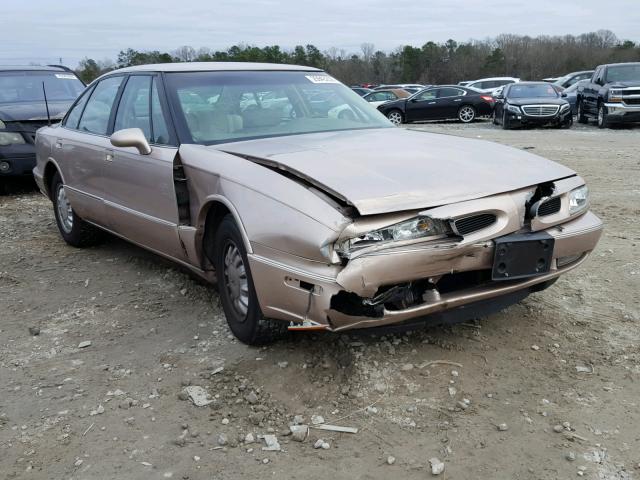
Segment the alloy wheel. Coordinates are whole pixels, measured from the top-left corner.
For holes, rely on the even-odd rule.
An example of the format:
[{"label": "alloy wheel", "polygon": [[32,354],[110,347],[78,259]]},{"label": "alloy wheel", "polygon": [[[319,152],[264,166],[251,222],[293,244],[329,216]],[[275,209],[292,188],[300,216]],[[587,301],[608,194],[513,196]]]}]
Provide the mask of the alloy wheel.
[{"label": "alloy wheel", "polygon": [[460,120],[464,123],[468,123],[472,121],[475,117],[475,112],[472,106],[462,106],[464,107],[460,108],[458,116]]},{"label": "alloy wheel", "polygon": [[399,126],[401,125],[402,121],[402,116],[400,112],[396,111],[393,111],[388,114],[388,118],[394,125]]},{"label": "alloy wheel", "polygon": [[61,226],[65,233],[70,234],[73,228],[74,217],[72,208],[65,191],[64,186],[60,184],[57,191],[56,200],[56,210]]},{"label": "alloy wheel", "polygon": [[241,252],[233,242],[229,241],[225,247],[224,264],[224,283],[232,306],[238,315],[240,323],[246,321],[249,305],[249,286],[247,273]]}]

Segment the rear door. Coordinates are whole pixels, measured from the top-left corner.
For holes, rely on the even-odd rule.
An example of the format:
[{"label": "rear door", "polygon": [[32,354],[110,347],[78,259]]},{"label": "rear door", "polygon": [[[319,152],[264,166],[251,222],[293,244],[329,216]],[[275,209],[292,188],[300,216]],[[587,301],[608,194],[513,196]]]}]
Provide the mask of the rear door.
[{"label": "rear door", "polygon": [[442,119],[455,118],[466,93],[464,90],[451,87],[441,87],[439,90],[435,108],[434,111],[434,115]]},{"label": "rear door", "polygon": [[405,112],[406,120],[411,121],[429,120],[437,117],[436,110],[437,99],[439,90],[438,88],[434,88],[423,91],[406,102]]},{"label": "rear door", "polygon": [[138,127],[144,134],[152,149],[150,155],[141,155],[136,148],[111,146],[111,160],[105,163],[104,188],[105,208],[111,230],[138,244],[178,259],[186,259],[178,237],[178,211],[175,193],[173,170],[177,147],[170,124],[167,105],[159,87],[159,76],[150,74],[129,75],[115,113],[113,131]]},{"label": "rear door", "polygon": [[66,192],[74,209],[81,218],[106,227],[106,221],[103,202],[104,196],[103,170],[106,157],[111,146],[108,134],[108,128],[114,103],[124,78],[121,74],[103,79],[81,98],[69,114],[55,144],[54,151],[60,152],[61,166]]},{"label": "rear door", "polygon": [[604,76],[605,68],[603,67],[598,67],[594,73],[591,81],[585,84],[582,93],[583,105],[584,111],[593,114],[597,114],[597,104],[598,92]]}]

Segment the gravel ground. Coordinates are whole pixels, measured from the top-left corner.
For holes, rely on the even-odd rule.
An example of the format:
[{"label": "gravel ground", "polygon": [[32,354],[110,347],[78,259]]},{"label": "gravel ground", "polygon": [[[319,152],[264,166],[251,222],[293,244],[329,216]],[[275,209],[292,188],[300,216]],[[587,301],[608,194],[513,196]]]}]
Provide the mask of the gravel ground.
[{"label": "gravel ground", "polygon": [[[437,457],[445,469],[439,478],[562,479],[577,477],[602,480],[640,478],[640,328],[640,261],[638,257],[640,236],[640,128],[601,131],[592,126],[576,126],[570,130],[501,131],[485,121],[469,125],[453,123],[424,124],[410,128],[495,141],[526,149],[575,168],[591,185],[593,210],[605,220],[606,230],[597,250],[583,267],[561,278],[554,286],[498,314],[454,327],[432,328],[398,335],[342,334],[297,334],[269,348],[250,348],[235,341],[228,330],[215,291],[181,269],[121,240],[110,239],[98,247],[80,250],[65,246],[57,233],[50,203],[31,189],[0,198],[0,476],[4,478],[49,479],[221,479],[276,478],[423,479],[432,476],[430,460]],[[359,428],[356,434],[312,430],[304,443],[284,435],[295,418],[309,424],[313,415],[321,415],[327,423]],[[197,408],[186,396],[186,386],[204,388],[211,396],[209,405]],[[281,451],[262,451],[264,434],[276,434]],[[318,439],[324,440],[324,448],[313,448]]]}]

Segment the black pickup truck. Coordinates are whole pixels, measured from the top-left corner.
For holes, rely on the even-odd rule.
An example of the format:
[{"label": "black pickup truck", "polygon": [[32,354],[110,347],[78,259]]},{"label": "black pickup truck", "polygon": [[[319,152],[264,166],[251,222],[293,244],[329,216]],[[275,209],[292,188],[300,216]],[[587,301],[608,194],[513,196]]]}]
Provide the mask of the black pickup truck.
[{"label": "black pickup truck", "polygon": [[586,81],[578,87],[577,98],[577,115],[579,123],[587,123],[590,118],[596,118],[599,128],[605,128],[615,124],[623,123],[640,122],[640,62],[602,65],[597,67],[590,81]]}]

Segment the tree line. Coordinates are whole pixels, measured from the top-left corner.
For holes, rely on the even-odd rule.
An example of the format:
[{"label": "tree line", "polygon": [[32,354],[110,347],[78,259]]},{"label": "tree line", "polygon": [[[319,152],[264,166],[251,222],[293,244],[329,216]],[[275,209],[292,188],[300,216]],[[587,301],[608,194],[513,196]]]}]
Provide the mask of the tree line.
[{"label": "tree line", "polygon": [[346,84],[359,84],[365,82],[380,84],[404,83],[445,84],[491,76],[515,76],[523,79],[534,80],[561,75],[574,71],[591,69],[600,64],[640,60],[640,43],[620,39],[608,29],[577,35],[531,37],[512,34],[503,34],[491,39],[461,43],[451,40],[441,43],[429,41],[420,47],[406,45],[389,52],[378,50],[370,43],[363,43],[359,52],[349,52],[335,47],[322,52],[315,45],[296,46],[292,49],[285,49],[277,45],[261,47],[242,44],[232,46],[226,50],[215,50],[205,47],[197,49],[185,45],[172,52],[127,50],[120,51],[116,60],[97,61],[86,57],[79,64],[76,71],[82,80],[88,83],[100,75],[117,68],[153,63],[211,61],[261,62],[304,65],[324,69]]}]

